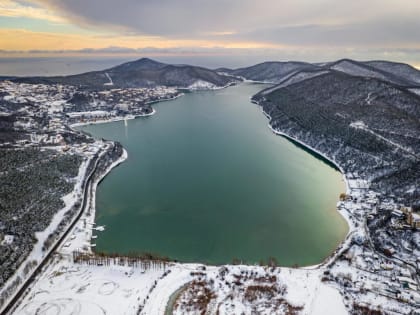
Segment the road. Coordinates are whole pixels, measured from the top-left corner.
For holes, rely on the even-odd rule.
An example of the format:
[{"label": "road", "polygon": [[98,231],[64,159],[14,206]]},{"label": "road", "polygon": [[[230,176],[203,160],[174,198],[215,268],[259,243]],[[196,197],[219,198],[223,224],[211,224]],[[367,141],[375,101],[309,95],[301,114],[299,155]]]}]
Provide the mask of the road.
[{"label": "road", "polygon": [[94,159],[95,161],[92,170],[86,178],[84,186],[84,193],[81,207],[79,213],[75,217],[72,222],[68,227],[63,233],[62,235],[50,249],[46,256],[43,259],[27,278],[24,281],[20,288],[4,307],[1,310],[1,315],[11,314],[11,312],[16,304],[28,288],[35,280],[44,267],[52,256],[62,244],[67,237],[69,233],[74,227],[78,222],[80,218],[84,212],[87,204],[89,191],[90,191],[91,180],[97,169],[97,167],[100,157],[98,154],[95,154]]}]

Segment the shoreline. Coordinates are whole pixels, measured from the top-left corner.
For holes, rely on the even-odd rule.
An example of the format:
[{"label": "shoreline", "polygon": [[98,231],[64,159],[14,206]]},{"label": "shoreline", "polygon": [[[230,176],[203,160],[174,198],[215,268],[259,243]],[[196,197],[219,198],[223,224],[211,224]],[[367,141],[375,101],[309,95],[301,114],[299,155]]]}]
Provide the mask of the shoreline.
[{"label": "shoreline", "polygon": [[[109,165],[93,180],[84,188],[87,190],[86,201],[86,206],[83,210],[83,212],[74,227],[68,230],[68,235],[58,247],[58,252],[66,254],[71,254],[72,248],[66,248],[64,245],[69,238],[78,228],[77,226],[85,221],[85,227],[82,231],[78,232],[82,237],[74,241],[72,247],[77,246],[82,244],[87,245],[87,252],[92,253],[94,239],[92,239],[96,225],[95,221],[96,215],[96,194],[97,188],[101,181],[116,167],[128,158],[128,152],[123,148],[121,156]],[[181,288],[194,278],[189,273],[194,270],[199,271],[201,265],[208,266],[208,272],[212,272],[223,266],[231,267],[236,270],[242,267],[251,271],[255,268],[264,268],[251,265],[234,265],[230,264],[212,265],[197,263],[191,263],[175,262],[172,266],[173,275],[169,286],[167,282],[158,280],[158,289],[150,293],[150,301],[144,303],[146,315],[148,311],[165,310],[171,295]],[[307,272],[311,274],[314,279],[320,278],[323,270],[327,267],[330,262],[335,260],[337,256],[342,250],[346,248],[347,243],[351,240],[349,232],[344,240],[338,246],[334,248],[334,251],[319,264],[299,267],[295,269],[291,267],[277,266],[278,270],[285,271],[289,270],[289,275],[287,278]],[[302,145],[315,152],[315,150],[302,143]],[[102,121],[98,123],[113,122],[111,121]],[[346,188],[349,188],[347,181],[346,182]],[[311,299],[316,299],[313,295]],[[70,262],[71,266],[75,264]],[[274,132],[274,128],[270,129]],[[293,290],[296,289],[292,286]]]},{"label": "shoreline", "polygon": [[[132,120],[141,117],[146,117],[154,115],[157,111],[153,108],[151,113],[135,115],[131,114],[124,116],[117,116],[113,118],[106,119],[94,121],[84,122],[79,122],[67,125],[71,128],[91,125],[108,123],[120,121],[125,120]],[[224,89],[233,86],[237,85],[237,83],[230,83],[224,86],[204,89],[196,89],[180,88],[176,88],[180,91],[187,91],[188,93],[204,91],[216,91]],[[167,98],[151,101],[145,102],[146,105],[150,105],[159,103],[164,102],[175,100],[185,95],[186,93],[182,92],[174,97]],[[256,80],[255,83],[259,83]],[[259,82],[262,83],[264,82]]]},{"label": "shoreline", "polygon": [[321,157],[326,160],[331,164],[335,166],[335,167],[342,175],[346,188],[346,193],[350,193],[351,191],[348,181],[346,177],[346,174],[342,168],[333,160],[329,158],[324,154],[301,141],[283,132],[279,131],[275,129],[269,124],[268,123],[268,128],[275,134],[281,136],[282,136],[293,142],[295,142],[307,149],[312,153]]},{"label": "shoreline", "polygon": [[[345,210],[339,210],[338,205],[340,201],[338,201],[335,210],[339,212],[347,224],[348,230],[343,240],[339,242],[329,255],[325,257],[317,264],[304,266],[298,268],[308,270],[319,269],[328,264],[333,260],[334,260],[344,246],[350,239],[350,237],[356,230],[355,224],[349,216],[349,213]],[[315,157],[324,159],[330,163],[330,167],[334,166],[342,175],[343,180],[345,184],[346,194],[351,195],[352,191],[344,171],[338,163],[331,159],[321,152],[311,147],[303,142],[275,129],[268,123],[268,128],[275,134],[283,137],[302,146],[302,149],[306,148],[310,154],[314,153]],[[91,191],[92,191],[89,202],[92,204],[90,211],[89,221],[87,220],[92,226],[96,225],[95,219],[96,211],[96,189],[99,184],[112,170],[115,167],[126,160],[128,156],[127,151],[123,148],[123,154],[119,159],[109,166],[105,172],[98,180],[94,182]],[[263,114],[271,121],[270,115],[266,113],[258,103],[252,102],[261,108]],[[91,238],[92,234],[92,229],[90,235],[86,241],[89,243],[89,248],[91,249],[92,242]],[[185,262],[177,261],[181,264],[200,264],[203,262]],[[218,265],[210,264],[204,264],[208,266],[227,266],[232,264],[227,263]],[[291,266],[277,266],[280,268],[291,268]],[[176,98],[163,100],[161,101],[168,101]],[[100,123],[112,122],[114,121],[105,121]],[[183,96],[183,93],[175,98]],[[160,101],[154,102],[159,103]]]},{"label": "shoreline", "polygon": [[80,122],[67,125],[71,128],[84,126],[100,124],[115,122],[126,120],[132,120],[141,117],[147,117],[156,114],[156,110],[154,109],[153,108],[151,113],[135,115],[129,115],[122,117],[123,116],[118,116],[114,118],[100,120],[87,122]]},{"label": "shoreline", "polygon": [[[80,219],[86,219],[86,224],[90,224],[92,226],[96,225],[95,221],[96,217],[96,191],[98,186],[103,179],[116,167],[127,159],[128,155],[127,151],[123,148],[123,153],[118,159],[108,166],[106,170],[98,176],[98,178],[90,184],[90,193],[88,197],[88,201],[87,201],[90,205],[89,209],[84,213]],[[92,241],[93,229],[89,229],[88,235],[86,237],[86,241],[89,245],[89,250],[92,254]]]},{"label": "shoreline", "polygon": [[145,102],[146,105],[156,104],[157,103],[169,101],[174,100],[183,96],[184,96],[184,93],[181,93],[175,96],[175,97],[160,99],[161,100],[151,101]]},{"label": "shoreline", "polygon": [[[133,114],[129,114],[125,116],[117,116],[113,118],[87,122],[80,122],[67,125],[71,128],[92,125],[100,124],[129,120],[133,120],[142,117],[147,117],[155,115],[157,111],[153,108],[151,113],[134,115]],[[181,97],[184,96],[184,93],[180,93],[180,94],[174,97],[161,99],[162,100],[151,101],[145,102],[146,105],[150,105],[162,102],[171,101]]]},{"label": "shoreline", "polygon": [[[177,87],[176,89],[180,91],[185,91],[189,93],[195,92],[206,91],[216,91],[221,90],[227,88],[231,86],[234,86],[238,84],[238,82],[234,81],[232,82],[230,82],[223,86],[217,86],[213,85],[213,86],[204,87],[192,88],[191,86],[187,87]],[[159,102],[161,101],[156,101]]]},{"label": "shoreline", "polygon": [[[344,219],[346,221],[348,228],[348,232],[344,238],[337,246],[330,255],[326,257],[323,261],[315,265],[305,266],[299,267],[303,269],[310,270],[321,269],[325,265],[327,265],[336,259],[337,256],[346,248],[348,244],[351,240],[351,235],[358,231],[356,227],[355,222],[351,219],[349,214],[347,210],[341,210],[337,207],[340,201],[337,202],[336,210]],[[347,195],[352,195],[352,190],[350,186],[345,172],[339,164],[334,160],[328,157],[323,153],[318,150],[295,138],[285,133],[280,131],[273,128],[269,121],[268,128],[276,135],[281,136],[285,138],[290,141],[295,142],[299,144],[303,147],[326,160],[337,168],[340,172],[345,183]],[[260,107],[263,114],[271,121],[271,116],[263,110],[262,106],[258,102],[254,101],[251,103],[253,103]]]}]

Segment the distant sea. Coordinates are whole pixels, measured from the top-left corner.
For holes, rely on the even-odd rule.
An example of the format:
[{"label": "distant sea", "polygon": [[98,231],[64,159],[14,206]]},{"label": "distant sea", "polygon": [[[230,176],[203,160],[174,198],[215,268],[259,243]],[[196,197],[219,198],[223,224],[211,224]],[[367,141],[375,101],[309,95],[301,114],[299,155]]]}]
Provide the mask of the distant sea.
[{"label": "distant sea", "polygon": [[101,70],[117,65],[130,60],[129,58],[117,58],[77,57],[52,58],[50,57],[35,57],[33,58],[0,58],[0,76],[46,76],[65,75],[76,74],[90,71]]},{"label": "distant sea", "polygon": [[0,57],[0,76],[45,76],[68,75],[98,70],[102,70],[130,61],[145,57],[151,58],[164,63],[187,64],[211,68],[228,67],[234,68],[251,65],[265,60],[264,58],[252,59],[246,57],[224,56],[134,56],[114,57],[92,56],[85,56],[83,57],[32,57],[10,58]]}]

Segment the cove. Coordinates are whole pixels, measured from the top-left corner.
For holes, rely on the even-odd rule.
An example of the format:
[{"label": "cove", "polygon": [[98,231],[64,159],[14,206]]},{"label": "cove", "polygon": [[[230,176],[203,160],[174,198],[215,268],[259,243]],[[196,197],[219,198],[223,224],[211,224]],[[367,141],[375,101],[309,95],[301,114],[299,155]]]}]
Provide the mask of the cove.
[{"label": "cove", "polygon": [[199,262],[213,264],[231,263],[235,258],[252,265],[273,256],[283,266],[318,264],[327,257],[344,238],[348,230],[348,225],[336,209],[339,194],[346,191],[342,175],[328,164],[282,137],[274,135],[267,126],[268,121],[258,106],[250,102],[250,97],[266,86],[259,84],[245,83],[220,90],[189,93],[176,100],[154,104],[156,115],[128,121],[85,126],[80,128],[96,137],[120,141],[128,153],[128,159],[112,171],[98,186],[96,200],[96,223],[107,227],[96,239],[96,251],[109,253],[150,252],[184,262]]}]

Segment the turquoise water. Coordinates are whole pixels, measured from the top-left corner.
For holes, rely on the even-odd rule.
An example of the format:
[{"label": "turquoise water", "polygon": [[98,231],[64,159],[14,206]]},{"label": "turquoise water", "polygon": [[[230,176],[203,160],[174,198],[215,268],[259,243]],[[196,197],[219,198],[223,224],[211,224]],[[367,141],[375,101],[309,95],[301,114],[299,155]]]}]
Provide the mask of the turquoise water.
[{"label": "turquoise water", "polygon": [[128,152],[128,159],[110,173],[98,187],[96,220],[97,224],[106,226],[105,232],[99,232],[96,250],[121,253],[135,252],[151,252],[184,262],[229,263],[235,258],[251,264],[273,257],[283,266],[317,264],[330,254],[347,233],[347,224],[336,210],[339,193],[346,191],[341,174],[326,164],[282,137],[274,135],[267,127],[268,121],[258,106],[250,103],[249,98],[265,86],[256,84],[243,84],[222,90],[190,93],[176,100],[155,104],[156,115],[132,120],[125,126],[124,121],[83,127],[82,129],[98,137],[120,141]]}]

